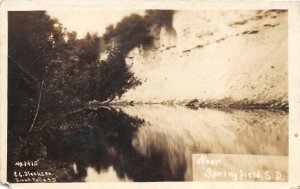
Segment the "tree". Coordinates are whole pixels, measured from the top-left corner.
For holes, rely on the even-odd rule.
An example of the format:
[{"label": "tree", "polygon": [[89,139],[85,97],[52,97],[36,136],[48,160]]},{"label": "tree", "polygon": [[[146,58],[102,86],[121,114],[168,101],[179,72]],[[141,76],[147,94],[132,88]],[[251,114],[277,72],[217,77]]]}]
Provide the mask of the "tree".
[{"label": "tree", "polygon": [[141,45],[151,45],[153,38],[150,34],[150,31],[146,21],[142,16],[135,14],[130,15],[124,18],[117,24],[115,28],[112,27],[114,26],[110,26],[106,29],[106,33],[103,36],[106,42],[111,42],[115,43],[118,48],[122,50],[122,52],[126,54],[135,47],[139,47]]},{"label": "tree", "polygon": [[[57,20],[51,18],[43,11],[10,11],[8,14],[8,93],[8,124],[17,128],[15,133],[24,133],[30,126],[37,105],[40,87],[43,80],[49,80],[46,75],[48,71],[49,65],[52,61],[58,59],[57,52],[59,52],[64,42],[63,38],[64,36],[62,27]],[[8,128],[12,129],[13,127]]]},{"label": "tree", "polygon": [[81,63],[85,64],[89,64],[93,62],[98,60],[100,57],[100,38],[95,34],[92,35],[89,33],[88,32],[85,38],[78,41],[78,46],[79,50],[78,52],[79,58]]},{"label": "tree", "polygon": [[125,55],[118,47],[110,49],[109,54],[107,60],[101,62],[99,67],[95,68],[91,75],[92,75],[91,80],[91,88],[95,89],[93,95],[94,99],[101,101],[112,100],[116,97],[120,97],[124,93],[130,88],[134,87],[140,84],[140,81],[134,77],[134,74],[130,71],[130,67],[126,64],[125,59]]}]

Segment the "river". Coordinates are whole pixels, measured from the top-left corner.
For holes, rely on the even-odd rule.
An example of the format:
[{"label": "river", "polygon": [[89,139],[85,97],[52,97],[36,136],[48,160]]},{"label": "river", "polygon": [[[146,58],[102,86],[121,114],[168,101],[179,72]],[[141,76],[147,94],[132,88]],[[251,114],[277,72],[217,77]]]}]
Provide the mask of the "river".
[{"label": "river", "polygon": [[[29,140],[28,146],[23,146],[21,151],[16,151],[16,155],[9,165],[8,174],[10,181],[14,182],[15,161],[38,159],[38,166],[30,169],[37,171],[49,171],[54,175],[57,182],[133,181],[145,182],[152,181],[193,181],[192,154],[206,153],[211,154],[237,154],[270,155],[278,157],[271,161],[261,160],[265,162],[264,169],[271,169],[277,164],[286,176],[287,172],[288,142],[288,113],[280,111],[261,110],[217,109],[192,109],[182,106],[152,105],[135,105],[131,106],[102,107],[95,109],[86,109],[69,114],[36,131]],[[278,163],[279,160],[286,163]],[[20,170],[25,170],[21,166]]]},{"label": "river", "polygon": [[[88,167],[86,181],[128,181],[132,180],[137,181],[184,181],[188,181],[192,180],[192,154],[203,153],[226,154],[245,154],[268,155],[275,155],[288,156],[288,114],[283,112],[276,112],[264,110],[244,110],[228,109],[225,111],[214,109],[201,109],[195,110],[179,106],[151,105],[134,105],[136,106],[115,107],[118,112],[121,111],[133,118],[144,120],[131,135],[129,146],[123,152],[113,147],[109,150],[113,151],[112,159],[117,158],[116,162],[109,165],[107,170],[97,173],[93,167]],[[117,175],[122,172],[121,176]]]}]

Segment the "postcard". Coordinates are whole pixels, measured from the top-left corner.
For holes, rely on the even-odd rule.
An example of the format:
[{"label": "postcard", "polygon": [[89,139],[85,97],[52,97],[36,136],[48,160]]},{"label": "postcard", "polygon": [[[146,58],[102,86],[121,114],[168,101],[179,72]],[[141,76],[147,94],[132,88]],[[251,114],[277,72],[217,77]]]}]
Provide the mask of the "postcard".
[{"label": "postcard", "polygon": [[300,189],[299,160],[300,130],[299,124],[300,118],[300,66],[299,62],[300,36],[300,4],[295,2],[241,2],[218,2],[179,0],[173,1],[75,1],[13,1],[4,0],[1,4],[1,146],[1,188],[25,189],[30,188],[101,188],[287,188]]}]

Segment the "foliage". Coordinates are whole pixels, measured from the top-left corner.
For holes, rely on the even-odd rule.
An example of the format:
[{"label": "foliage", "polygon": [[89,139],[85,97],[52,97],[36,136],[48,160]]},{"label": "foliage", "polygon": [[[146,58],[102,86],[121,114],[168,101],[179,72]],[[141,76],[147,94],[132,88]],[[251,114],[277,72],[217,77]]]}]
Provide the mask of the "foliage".
[{"label": "foliage", "polygon": [[66,34],[68,39],[65,43],[65,48],[61,51],[56,53],[59,55],[60,59],[54,59],[49,66],[50,71],[47,76],[50,80],[48,81],[47,94],[44,98],[44,103],[46,106],[51,108],[51,111],[68,111],[70,108],[78,106],[83,102],[93,99],[91,95],[95,89],[91,88],[91,76],[97,66],[99,66],[99,52],[100,47],[99,42],[100,38],[95,35],[91,35],[88,33],[84,39],[76,39],[76,35],[74,32]]},{"label": "foliage", "polygon": [[98,94],[94,94],[95,99],[102,101],[107,100],[113,100],[116,96],[120,97],[124,93],[125,93],[127,89],[134,87],[140,84],[140,81],[136,79],[131,71],[125,61],[125,55],[121,50],[117,48],[112,48],[114,49],[110,49],[108,58],[104,61],[102,61],[98,69],[93,75],[97,79],[93,79],[92,87],[97,90],[93,90]]},{"label": "foliage", "polygon": [[164,26],[170,28],[172,27],[173,18],[174,10],[147,10],[145,16],[141,16],[136,14],[133,14],[122,19],[115,27],[112,25],[108,26],[104,35],[103,36],[104,41],[108,44],[114,43],[123,50],[126,54],[135,47],[145,46],[146,47],[152,45],[154,37],[151,33],[152,27],[157,27],[159,28]]},{"label": "foliage", "polygon": [[146,10],[145,20],[147,20],[149,26],[150,25],[158,25],[160,27],[166,26],[167,27],[172,27],[173,19],[174,10]]},{"label": "foliage", "polygon": [[51,80],[46,76],[50,62],[59,61],[59,56],[56,54],[61,50],[64,43],[62,26],[55,20],[51,19],[45,12],[24,12],[18,11],[16,12],[9,12],[8,17],[8,68],[8,124],[16,127],[14,134],[18,135],[29,129],[32,120],[35,108],[40,86],[42,80]]},{"label": "foliage", "polygon": [[106,32],[103,36],[105,41],[108,43],[112,40],[117,44],[116,46],[120,47],[124,53],[128,53],[129,51],[135,47],[137,47],[142,44],[147,45],[151,44],[152,40],[152,37],[149,32],[149,29],[145,20],[142,16],[136,14],[132,14],[132,15],[126,17],[122,19],[122,21],[117,24],[115,28],[111,28],[113,27],[111,26],[108,27]]},{"label": "foliage", "polygon": [[[56,148],[61,144],[53,144],[56,140],[67,147],[70,140],[75,150],[69,151],[74,155],[73,160],[83,167],[83,174],[76,179],[81,180],[85,174],[86,168],[85,161],[77,153],[78,149],[86,148],[92,152],[86,151],[86,154],[99,158],[94,153],[97,144],[104,149],[97,153],[107,153],[106,145],[110,143],[104,134],[110,134],[112,128],[106,124],[108,117],[112,114],[116,120],[113,125],[124,124],[140,124],[141,120],[130,118],[122,113],[107,113],[106,118],[97,113],[100,125],[107,129],[104,133],[100,128],[100,136],[96,135],[99,129],[93,130],[80,128],[86,124],[83,116],[79,124],[75,122],[67,123],[66,118],[70,111],[83,108],[87,102],[95,100],[102,101],[112,101],[115,97],[119,97],[129,89],[141,83],[130,70],[130,67],[126,64],[125,59],[130,50],[141,45],[151,45],[153,38],[150,31],[151,27],[159,16],[153,13],[149,14],[152,19],[134,14],[125,18],[114,27],[110,25],[103,37],[88,33],[83,39],[77,39],[76,32],[68,32],[57,20],[52,18],[44,11],[8,11],[8,18],[8,142],[8,167],[12,166],[15,161],[28,158],[47,158],[47,153]],[[125,133],[124,137],[117,137],[117,140],[129,141],[134,128],[127,130],[121,130],[120,135]],[[108,49],[108,59],[100,61],[100,53]],[[59,163],[54,165],[68,166],[70,162],[63,162],[58,159]],[[88,146],[80,146],[87,140],[86,136],[92,140],[88,141]],[[58,140],[58,136],[66,137],[66,141]],[[60,128],[67,125],[68,126],[62,133]],[[103,42],[110,48],[104,50]],[[119,176],[124,178],[124,173],[118,172]],[[98,143],[90,145],[99,137]],[[63,179],[71,180],[71,176]],[[36,112],[39,106],[40,111]],[[131,144],[126,143],[126,147]],[[12,175],[8,175],[11,180]],[[77,137],[76,141],[73,134]],[[62,151],[67,150],[63,147]]]},{"label": "foliage", "polygon": [[[40,113],[37,116],[37,126],[42,127],[47,120],[55,121],[63,118],[63,115],[75,108],[80,108],[84,103],[95,99],[102,100],[112,99],[116,96],[120,96],[129,88],[137,83],[124,60],[125,55],[111,52],[108,60],[101,63],[99,60],[100,52],[100,44],[101,38],[94,34],[87,34],[85,38],[77,40],[75,32],[67,32],[57,20],[49,17],[45,11],[11,11],[8,15],[8,126],[8,139],[10,140],[9,147],[13,148],[19,145],[26,137],[35,117],[39,95],[41,93]],[[42,81],[44,83],[42,91],[41,86]]]}]

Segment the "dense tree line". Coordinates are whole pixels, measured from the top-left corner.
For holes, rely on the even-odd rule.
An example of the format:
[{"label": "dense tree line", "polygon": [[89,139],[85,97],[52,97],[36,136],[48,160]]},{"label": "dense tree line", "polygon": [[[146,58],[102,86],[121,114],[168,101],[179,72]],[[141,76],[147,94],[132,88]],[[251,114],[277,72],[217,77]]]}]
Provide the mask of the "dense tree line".
[{"label": "dense tree line", "polygon": [[[125,61],[126,56],[132,48],[151,46],[154,37],[151,31],[151,27],[169,26],[172,21],[172,11],[147,11],[145,16],[133,14],[124,18],[115,26],[109,26],[103,36],[87,33],[85,37],[81,39],[77,38],[76,32],[67,31],[57,19],[52,18],[44,11],[9,11],[8,16],[8,166],[12,166],[16,160],[25,160],[37,154],[31,153],[27,150],[35,146],[46,146],[42,140],[43,132],[52,137],[57,136],[55,128],[64,127],[66,117],[72,110],[83,109],[88,102],[95,100],[101,102],[109,102],[125,93],[128,89],[137,86],[140,82],[134,75]],[[108,52],[108,57],[100,62],[100,54],[104,51]],[[62,130],[65,134],[70,131]],[[79,141],[79,145],[85,141]]]},{"label": "dense tree line", "polygon": [[[154,35],[150,32],[153,27],[171,26],[173,11],[147,10],[145,16],[133,14],[124,18],[115,26],[109,26],[103,37],[88,33],[83,39],[77,39],[75,32],[67,31],[58,20],[52,18],[44,11],[11,11],[8,15],[8,87],[9,125],[25,125],[27,131],[36,111],[38,102],[40,105],[40,111],[49,114],[65,113],[71,108],[77,107],[88,101],[95,100],[102,101],[113,100],[115,97],[120,96],[130,88],[141,84],[134,76],[125,62],[125,58],[129,51],[136,47],[152,45]],[[106,60],[99,61],[100,52],[105,50],[109,52]]]},{"label": "dense tree line", "polygon": [[106,61],[99,62],[101,38],[95,34],[87,34],[85,38],[77,40],[75,32],[67,32],[57,20],[51,18],[43,11],[25,12],[9,12],[8,19],[9,27],[8,48],[8,89],[9,125],[27,125],[27,130],[35,113],[40,92],[42,93],[41,102],[41,112],[53,113],[66,112],[69,108],[80,106],[81,103],[96,99],[102,101],[113,98],[117,95],[119,96],[129,88],[138,83],[126,64],[124,58],[126,56],[115,49],[111,49],[111,53]]},{"label": "dense tree line", "polygon": [[[173,11],[147,10],[145,16],[133,14],[124,18],[115,26],[109,26],[103,37],[87,33],[84,39],[77,39],[76,33],[67,31],[57,20],[52,18],[44,11],[10,11],[8,15],[8,115],[9,125],[23,125],[22,129],[28,130],[35,114],[37,110],[37,103],[40,103],[40,111],[49,114],[63,113],[72,108],[80,106],[82,103],[94,100],[102,101],[111,100],[118,96],[120,97],[126,90],[141,83],[134,76],[125,62],[125,58],[129,51],[136,47],[152,45],[153,39],[153,35],[150,29],[154,27],[171,26]],[[109,52],[108,59],[99,61],[100,52],[105,50]]]}]

